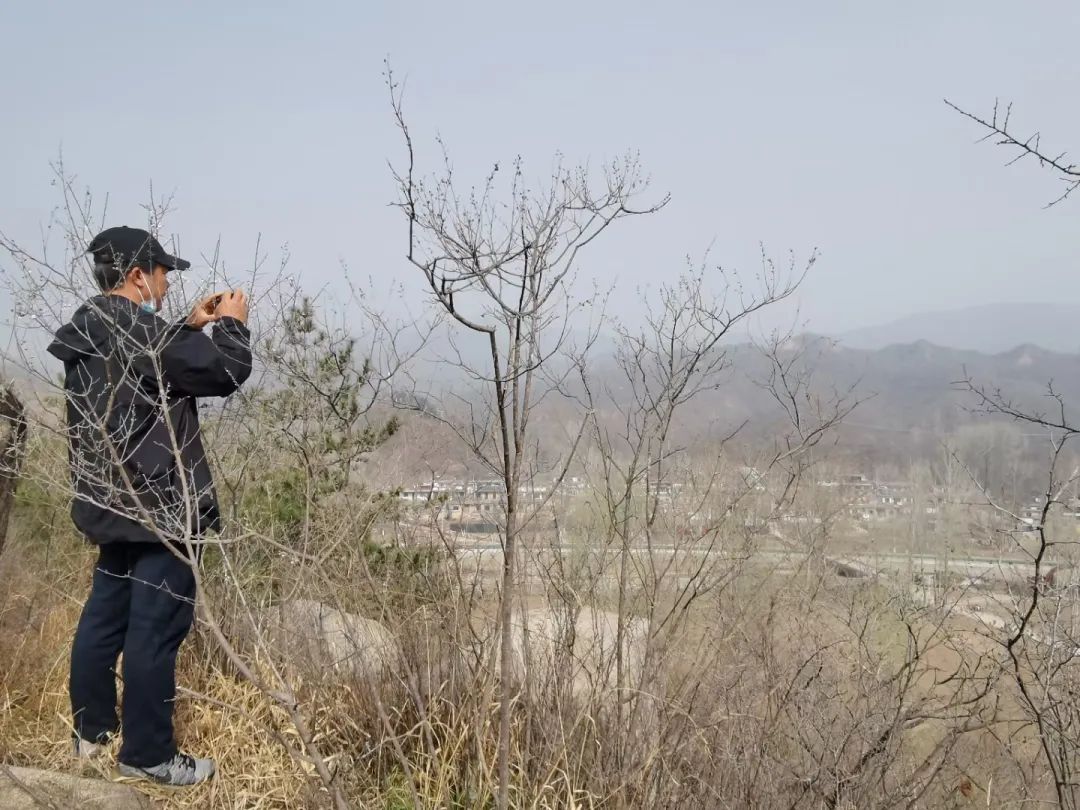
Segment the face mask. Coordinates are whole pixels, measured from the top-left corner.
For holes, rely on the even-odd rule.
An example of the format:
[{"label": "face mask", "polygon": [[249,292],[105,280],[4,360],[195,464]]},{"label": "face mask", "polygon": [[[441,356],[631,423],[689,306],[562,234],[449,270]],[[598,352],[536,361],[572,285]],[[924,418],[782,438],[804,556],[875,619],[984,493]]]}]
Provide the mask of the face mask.
[{"label": "face mask", "polygon": [[147,300],[142,300],[143,296],[142,288],[139,289],[140,299],[141,299],[139,305],[141,310],[149,314],[158,314],[158,308],[152,296]]}]

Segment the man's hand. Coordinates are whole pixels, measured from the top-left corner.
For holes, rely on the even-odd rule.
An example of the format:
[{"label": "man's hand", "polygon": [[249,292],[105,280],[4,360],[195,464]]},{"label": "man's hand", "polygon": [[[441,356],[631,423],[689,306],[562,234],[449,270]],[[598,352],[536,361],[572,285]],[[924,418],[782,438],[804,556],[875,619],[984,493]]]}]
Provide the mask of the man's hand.
[{"label": "man's hand", "polygon": [[200,300],[192,310],[187,320],[187,324],[192,327],[198,329],[202,329],[209,323],[216,321],[219,316],[217,310],[220,300],[228,293],[215,293]]},{"label": "man's hand", "polygon": [[248,315],[248,302],[246,296],[242,290],[234,290],[222,294],[214,312],[215,320],[225,317],[231,317],[246,325]]}]

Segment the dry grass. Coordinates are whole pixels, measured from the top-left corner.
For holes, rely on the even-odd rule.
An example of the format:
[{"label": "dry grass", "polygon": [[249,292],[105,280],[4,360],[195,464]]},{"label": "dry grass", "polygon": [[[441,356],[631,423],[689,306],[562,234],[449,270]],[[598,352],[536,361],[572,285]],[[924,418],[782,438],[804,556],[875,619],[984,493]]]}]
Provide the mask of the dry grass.
[{"label": "dry grass", "polygon": [[[187,791],[169,791],[144,784],[139,787],[166,808],[220,807],[259,810],[305,807],[309,802],[305,792],[310,784],[297,764],[268,730],[285,728],[284,718],[255,688],[207,663],[193,644],[187,644],[182,653],[177,682],[200,695],[202,699],[180,698],[177,711],[177,735],[182,748],[197,754],[214,756],[224,778]],[[3,565],[5,582],[12,584],[4,601],[0,647],[0,760],[39,768],[79,770],[70,753],[70,713],[67,684],[70,645],[80,609],[80,602],[32,575],[14,553]],[[64,562],[84,571],[83,589],[88,588],[92,552],[66,554]]]},{"label": "dry grass", "polygon": [[[699,605],[683,642],[685,672],[669,670],[668,696],[676,710],[663,720],[667,725],[655,757],[668,760],[660,770],[670,782],[666,798],[682,796],[682,804],[662,802],[653,806],[739,806],[737,785],[749,784],[763,808],[783,796],[766,761],[760,780],[748,783],[746,775],[764,761],[760,718],[767,715],[776,683],[799,683],[791,709],[774,712],[779,746],[770,755],[796,768],[806,755],[790,750],[779,732],[788,718],[855,740],[879,726],[873,717],[890,709],[880,679],[902,663],[906,628],[883,606],[883,594],[852,582],[840,582],[812,595],[787,578],[748,572],[731,590],[726,602]],[[374,691],[368,685],[321,682],[310,676],[298,685],[318,741],[353,807],[487,808],[492,806],[497,715],[468,677],[426,694],[426,725],[418,722],[413,702],[397,685]],[[30,519],[23,514],[0,564],[0,762],[63,770],[80,767],[71,760],[67,682],[70,640],[88,589],[94,552],[73,535],[62,511]],[[209,638],[197,631],[181,650],[176,732],[181,746],[192,754],[214,756],[221,776],[210,784],[183,791],[139,787],[164,808],[253,809],[327,807],[326,794],[310,768],[288,754],[301,745],[283,709],[234,673]],[[641,806],[623,799],[626,775],[605,759],[604,743],[614,738],[598,713],[571,727],[555,710],[549,714],[518,712],[514,731],[514,791],[513,807],[576,808]],[[972,797],[955,801],[953,783],[971,777],[978,786],[995,774],[994,793],[1011,767],[1001,746],[984,733],[963,741],[933,796],[973,807],[990,796],[977,788]],[[904,735],[893,749],[898,779],[939,736],[929,727]],[[405,624],[394,629],[412,645],[408,656],[419,670],[438,644],[437,633]],[[816,689],[794,677],[800,661],[815,650],[830,650]],[[855,705],[850,689],[861,682],[866,696],[882,700],[880,707],[866,699],[865,718],[831,711]],[[955,669],[954,652],[932,650],[925,664],[937,672]],[[913,700],[930,687],[928,677],[917,679]],[[711,791],[729,791],[723,801],[705,800]],[[865,649],[861,655],[851,628],[858,626]],[[372,699],[379,697],[386,713],[381,719]]]},{"label": "dry grass", "polygon": [[[114,749],[101,765],[76,763],[70,753],[70,713],[67,684],[71,640],[90,581],[95,551],[61,533],[49,554],[41,555],[16,539],[0,562],[0,692],[0,762],[113,778]],[[232,672],[207,636],[196,630],[182,648],[178,668],[177,738],[182,750],[216,759],[220,777],[205,785],[179,791],[139,783],[137,787],[163,808],[227,808],[260,810],[326,807],[326,796],[311,768],[293,758],[286,747],[302,748],[286,713],[261,692]],[[475,706],[466,712],[460,695],[454,700],[439,697],[428,706],[429,737],[426,741],[409,712],[393,708],[409,701],[391,700],[388,719],[405,755],[422,807],[491,807],[497,716],[493,702],[477,742]],[[298,684],[323,750],[337,753],[329,759],[354,807],[411,808],[415,804],[409,784],[380,731],[369,688],[358,685],[312,681]],[[556,769],[544,788],[522,805],[538,808],[588,808],[593,800]],[[524,753],[515,756],[519,768]]]}]

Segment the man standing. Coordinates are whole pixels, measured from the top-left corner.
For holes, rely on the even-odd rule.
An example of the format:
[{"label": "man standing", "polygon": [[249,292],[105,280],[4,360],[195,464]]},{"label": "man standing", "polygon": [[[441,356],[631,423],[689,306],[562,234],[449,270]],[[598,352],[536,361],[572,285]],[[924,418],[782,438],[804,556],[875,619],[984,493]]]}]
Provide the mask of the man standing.
[{"label": "man standing", "polygon": [[[173,273],[188,269],[190,263],[170,254],[145,230],[117,226],[99,233],[89,245],[100,295],[90,298],[58,332],[48,351],[64,363],[70,464],[74,495],[71,512],[76,528],[100,549],[91,589],[75,635],[71,657],[70,688],[77,756],[94,757],[118,730],[115,666],[123,652],[122,744],[117,758],[120,775],[176,786],[197,784],[214,776],[215,763],[178,752],[173,731],[176,655],[193,622],[198,541],[221,524],[218,504],[200,433],[196,398],[233,394],[252,371],[245,295],[238,290],[212,296],[198,303],[184,322],[170,324],[158,316]],[[201,331],[213,322],[212,337]]]}]

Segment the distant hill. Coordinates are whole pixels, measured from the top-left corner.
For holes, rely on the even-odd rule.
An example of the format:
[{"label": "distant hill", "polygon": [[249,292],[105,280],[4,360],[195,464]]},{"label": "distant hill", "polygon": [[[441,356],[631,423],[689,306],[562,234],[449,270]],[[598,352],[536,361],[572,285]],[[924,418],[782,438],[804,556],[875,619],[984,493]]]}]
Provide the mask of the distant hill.
[{"label": "distant hill", "polygon": [[[1063,354],[1027,344],[996,355],[938,346],[924,340],[875,350],[852,349],[824,339],[807,338],[799,342],[803,357],[794,367],[808,370],[813,380],[812,389],[822,395],[852,389],[862,402],[850,421],[882,433],[882,439],[891,433],[926,432],[941,436],[979,419],[969,411],[975,403],[971,395],[963,393],[957,382],[967,376],[980,385],[1005,392],[1017,405],[1029,410],[1045,411],[1051,406],[1046,397],[1049,382],[1064,397],[1072,417],[1080,420],[1080,355]],[[757,349],[742,344],[729,350],[732,367],[725,382],[690,407],[700,409],[699,418],[718,418],[726,422],[750,421],[764,427],[770,414],[780,415],[769,395],[758,383],[768,377],[769,367]]]},{"label": "distant hill", "polygon": [[998,354],[1026,344],[1035,345],[1048,350],[1067,353],[1080,352],[1080,303],[1024,303],[1020,304],[996,304],[953,310],[915,314],[886,324],[854,330],[837,336],[842,344],[850,348],[874,350],[897,344],[910,344],[922,340],[939,346]]},{"label": "distant hill", "polygon": [[824,342],[809,352],[809,363],[819,384],[842,389],[854,384],[860,395],[872,397],[861,406],[853,417],[853,422],[870,422],[884,430],[924,430],[948,432],[977,419],[968,411],[975,403],[971,396],[962,392],[956,382],[968,376],[976,384],[1004,392],[1019,406],[1032,411],[1053,410],[1046,397],[1049,383],[1063,396],[1072,415],[1080,414],[1080,355],[1050,351],[1039,346],[1024,344],[994,354],[939,346],[925,339],[911,343],[893,345],[877,350],[862,350],[837,346],[829,349]]},{"label": "distant hill", "polygon": [[[1016,406],[1028,411],[1055,412],[1057,405],[1046,397],[1049,382],[1064,399],[1069,420],[1080,424],[1080,354],[1064,354],[1026,344],[995,355],[948,348],[921,341],[874,350],[850,349],[827,339],[806,336],[789,342],[782,358],[796,375],[807,371],[812,379],[810,397],[800,391],[798,403],[810,425],[817,395],[827,400],[835,392],[853,391],[860,404],[821,452],[857,472],[905,476],[908,463],[919,461],[941,462],[947,443],[980,464],[982,479],[999,488],[1008,486],[1035,491],[1046,463],[1047,441],[1044,430],[979,413],[976,400],[955,383],[966,376],[987,389],[1002,391]],[[739,441],[728,447],[738,458],[740,444],[753,454],[790,431],[784,414],[761,382],[768,381],[771,365],[758,349],[742,343],[727,348],[729,366],[718,386],[704,390],[681,410],[670,441],[704,457],[717,453],[720,438],[742,425]],[[407,413],[402,431],[381,449],[370,471],[376,484],[429,481],[432,475],[486,475],[452,433],[431,418]],[[581,423],[580,404],[548,395],[534,416],[533,425],[543,455],[555,459],[568,447]],[[599,353],[589,367],[593,390],[601,396],[596,413],[615,437],[626,425],[614,403],[630,401],[630,389],[610,356]]]}]

